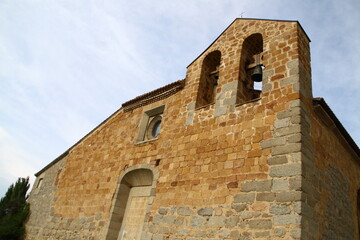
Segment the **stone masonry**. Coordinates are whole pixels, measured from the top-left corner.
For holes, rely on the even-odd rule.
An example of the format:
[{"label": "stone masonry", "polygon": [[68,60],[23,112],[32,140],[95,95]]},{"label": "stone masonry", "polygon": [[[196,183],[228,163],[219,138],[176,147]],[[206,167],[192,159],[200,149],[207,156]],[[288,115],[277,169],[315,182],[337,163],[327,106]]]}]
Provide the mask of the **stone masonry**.
[{"label": "stone masonry", "polygon": [[[42,179],[43,183],[32,190],[29,201],[31,213],[26,226],[26,239],[109,239],[127,239],[123,224],[128,218],[127,193],[129,189],[146,185],[152,190],[144,195],[147,199],[145,221],[140,223],[141,239],[165,240],[236,239],[246,240],[255,239],[359,239],[358,218],[357,193],[360,188],[360,150],[322,99],[312,99],[309,38],[297,21],[286,21],[250,19],[236,19],[205,51],[188,66],[185,79],[171,84],[131,100],[58,158],[36,174],[37,178],[35,185]],[[247,60],[240,54],[257,54],[261,49],[263,72],[261,90],[253,90]],[[161,127],[159,135],[149,140],[141,140],[140,123],[144,124],[144,115],[151,121],[152,113],[161,114]],[[257,39],[255,44],[246,44],[247,51],[243,51],[245,39]],[[135,175],[143,169],[149,171],[142,175]]]}]

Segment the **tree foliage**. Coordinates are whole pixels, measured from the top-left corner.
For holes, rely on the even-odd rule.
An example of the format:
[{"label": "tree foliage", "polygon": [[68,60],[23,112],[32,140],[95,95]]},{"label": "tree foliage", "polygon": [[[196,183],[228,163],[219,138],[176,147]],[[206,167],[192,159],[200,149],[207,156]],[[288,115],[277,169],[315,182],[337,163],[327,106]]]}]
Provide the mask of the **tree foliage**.
[{"label": "tree foliage", "polygon": [[24,224],[29,212],[29,204],[26,202],[27,196],[26,194],[30,186],[29,181],[29,177],[25,178],[19,178],[16,183],[11,185],[8,189],[4,197],[0,201],[0,240],[14,240],[21,239],[25,231]]}]

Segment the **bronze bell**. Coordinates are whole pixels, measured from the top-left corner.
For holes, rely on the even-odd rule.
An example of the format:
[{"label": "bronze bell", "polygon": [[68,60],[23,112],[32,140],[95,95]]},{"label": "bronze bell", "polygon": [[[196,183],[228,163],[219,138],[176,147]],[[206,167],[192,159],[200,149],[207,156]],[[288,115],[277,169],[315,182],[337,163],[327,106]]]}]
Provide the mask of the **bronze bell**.
[{"label": "bronze bell", "polygon": [[252,73],[251,77],[254,82],[261,82],[262,80],[262,69],[261,65],[257,65],[257,67],[256,65]]}]

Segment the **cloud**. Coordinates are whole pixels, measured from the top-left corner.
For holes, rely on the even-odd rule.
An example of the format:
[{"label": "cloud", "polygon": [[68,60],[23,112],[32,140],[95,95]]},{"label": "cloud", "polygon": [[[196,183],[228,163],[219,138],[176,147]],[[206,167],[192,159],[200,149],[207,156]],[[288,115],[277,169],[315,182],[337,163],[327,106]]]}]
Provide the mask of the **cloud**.
[{"label": "cloud", "polygon": [[36,167],[40,167],[37,163],[37,157],[29,154],[29,152],[23,152],[22,148],[18,142],[12,137],[10,135],[7,131],[0,127],[0,174],[1,178],[0,191],[0,198],[4,195],[7,189],[11,184],[16,182],[19,177],[25,177],[29,176],[31,185],[32,185],[35,179],[33,175],[37,171]]}]

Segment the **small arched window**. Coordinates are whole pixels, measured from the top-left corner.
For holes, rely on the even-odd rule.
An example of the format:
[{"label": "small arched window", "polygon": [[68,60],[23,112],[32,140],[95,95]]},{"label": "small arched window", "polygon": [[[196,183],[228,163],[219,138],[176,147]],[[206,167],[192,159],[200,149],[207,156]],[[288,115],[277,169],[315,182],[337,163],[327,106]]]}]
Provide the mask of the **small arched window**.
[{"label": "small arched window", "polygon": [[205,58],[202,65],[201,73],[198,91],[197,98],[197,107],[201,107],[214,102],[215,100],[219,76],[219,70],[221,58],[221,52],[217,50],[208,54]]},{"label": "small arched window", "polygon": [[262,71],[263,67],[262,63],[263,41],[262,35],[260,33],[256,33],[251,35],[245,39],[243,43],[242,48],[240,63],[240,68],[238,90],[238,95],[237,102],[240,103],[261,97],[260,96],[262,84]]},{"label": "small arched window", "polygon": [[144,224],[146,212],[148,205],[153,182],[153,174],[151,170],[147,169],[136,169],[125,174],[121,181],[118,191],[110,222],[108,234],[106,240],[129,239],[140,240]]}]

